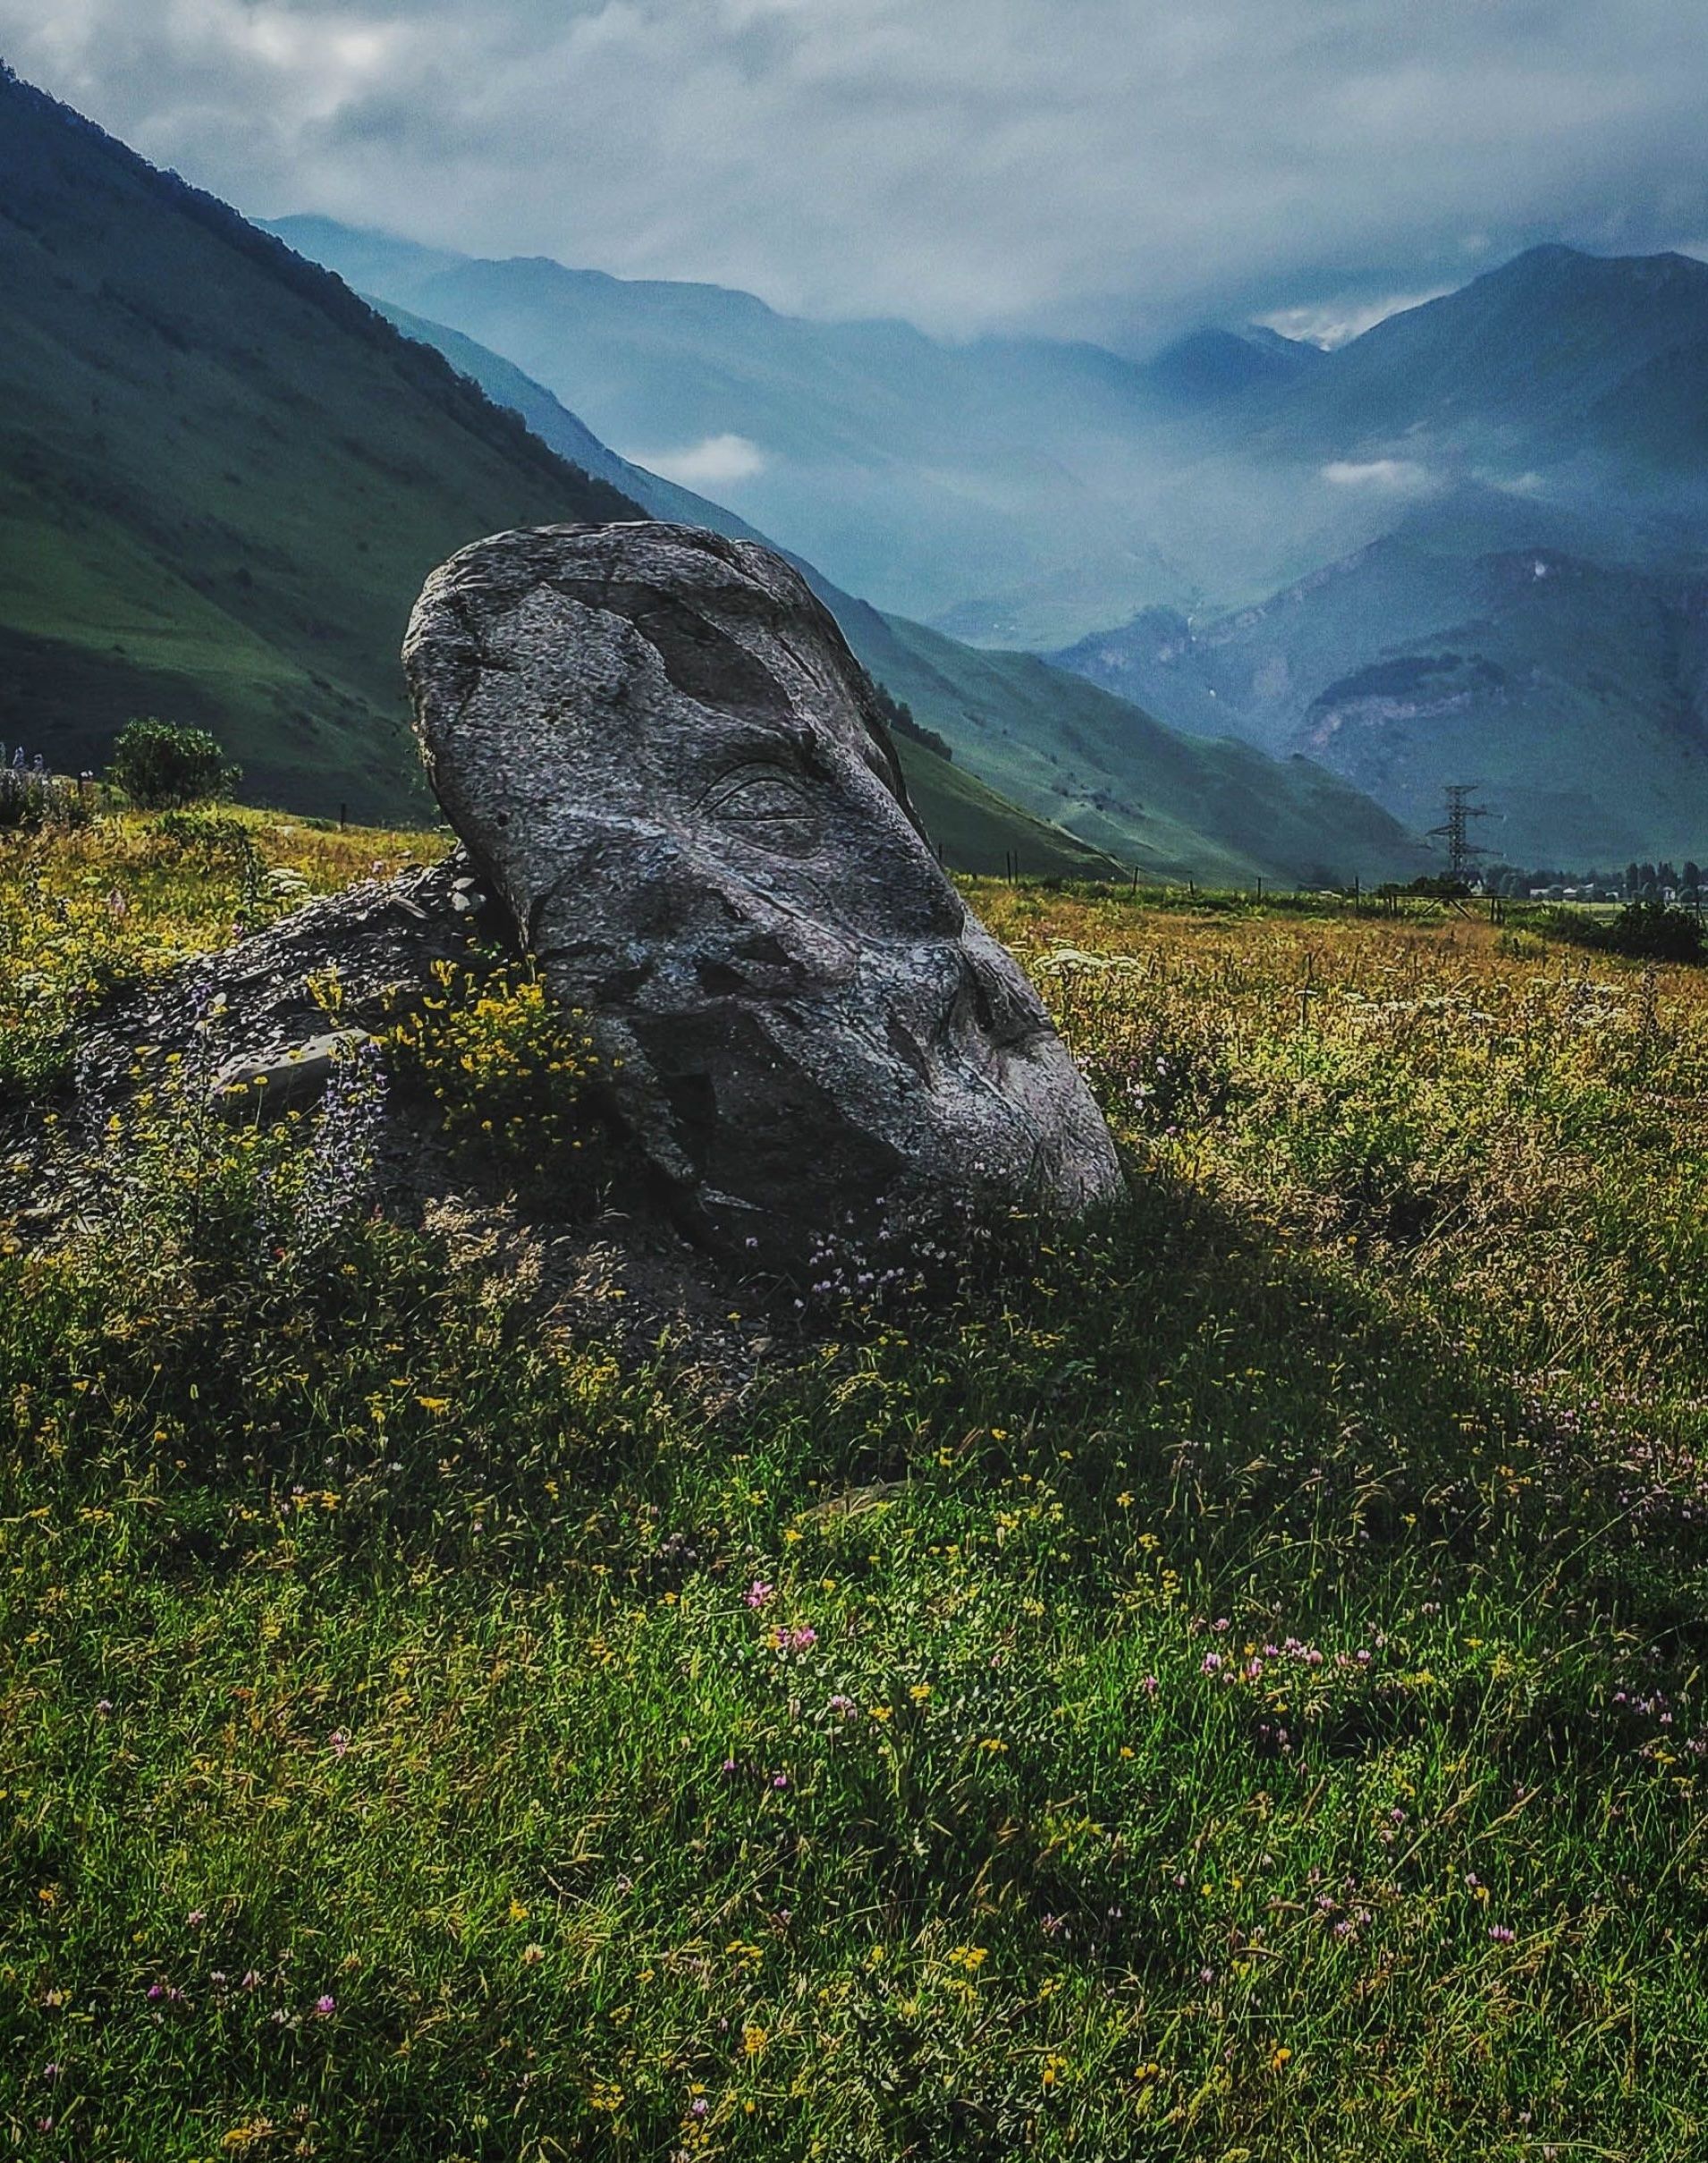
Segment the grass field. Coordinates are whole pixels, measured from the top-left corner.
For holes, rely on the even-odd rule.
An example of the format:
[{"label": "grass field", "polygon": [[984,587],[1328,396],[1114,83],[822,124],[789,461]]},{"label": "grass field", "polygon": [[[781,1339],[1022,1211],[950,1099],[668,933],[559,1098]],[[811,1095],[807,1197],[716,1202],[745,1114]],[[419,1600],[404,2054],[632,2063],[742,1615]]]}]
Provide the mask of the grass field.
[{"label": "grass field", "polygon": [[[755,1369],[724,1373],[686,1331],[639,1347],[544,1301],[529,1260],[499,1277],[424,1231],[351,1212],[313,1246],[258,1235],[256,1145],[154,1116],[114,1136],[106,1198],[48,1247],[22,1212],[0,1236],[0,2126],[31,2159],[877,2158],[1676,2159],[1708,2152],[1704,1655],[1708,984],[1552,944],[1530,926],[979,883],[969,892],[1045,989],[1129,1156],[1130,1207],[1069,1238],[1016,1223],[942,1304],[793,1333],[733,1289]],[[132,819],[46,843],[0,841],[0,1005],[9,1149],[29,1160],[81,1011],[106,987],[292,898],[232,843],[192,843]],[[251,849],[323,888],[438,844],[250,820]]]}]

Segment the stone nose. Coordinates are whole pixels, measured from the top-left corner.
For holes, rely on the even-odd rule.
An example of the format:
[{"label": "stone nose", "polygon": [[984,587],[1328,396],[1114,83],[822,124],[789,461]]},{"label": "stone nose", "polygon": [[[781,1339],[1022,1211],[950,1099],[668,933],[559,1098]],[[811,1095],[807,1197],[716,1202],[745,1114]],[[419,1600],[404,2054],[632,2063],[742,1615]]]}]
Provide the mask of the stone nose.
[{"label": "stone nose", "polygon": [[693,971],[701,988],[712,997],[748,995],[768,1000],[793,996],[824,979],[821,959],[807,950],[808,942],[789,940],[770,930],[754,929],[726,939],[712,941],[694,958]]},{"label": "stone nose", "polygon": [[1049,1032],[1049,1025],[1036,997],[1017,970],[970,943],[960,947],[961,976],[950,1015],[951,1032],[984,1050],[1007,1050]]}]

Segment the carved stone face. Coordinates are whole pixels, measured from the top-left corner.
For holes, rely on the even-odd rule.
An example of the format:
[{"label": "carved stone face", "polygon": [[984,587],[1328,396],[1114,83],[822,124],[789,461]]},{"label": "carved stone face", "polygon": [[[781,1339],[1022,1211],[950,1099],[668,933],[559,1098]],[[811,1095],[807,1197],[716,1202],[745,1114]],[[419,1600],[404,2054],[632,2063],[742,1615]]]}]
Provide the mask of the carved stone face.
[{"label": "carved stone face", "polygon": [[789,1265],[850,1220],[975,1192],[1058,1210],[1078,1210],[1119,1192],[1120,1175],[1105,1127],[1028,984],[960,901],[918,829],[868,687],[832,620],[792,568],[764,547],[681,527],[645,524],[549,528],[503,536],[462,552],[432,577],[418,605],[404,651],[429,778],[448,817],[508,903],[553,992],[587,1011],[613,1060],[615,1112],[672,1187],[688,1223],[722,1246]]}]

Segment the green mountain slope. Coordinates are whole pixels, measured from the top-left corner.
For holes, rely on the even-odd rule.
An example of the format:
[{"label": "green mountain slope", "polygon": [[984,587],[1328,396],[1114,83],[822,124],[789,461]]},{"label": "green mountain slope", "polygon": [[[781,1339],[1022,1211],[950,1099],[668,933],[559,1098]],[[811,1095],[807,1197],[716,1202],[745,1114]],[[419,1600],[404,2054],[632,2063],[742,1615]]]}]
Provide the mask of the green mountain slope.
[{"label": "green mountain slope", "polygon": [[0,346],[0,735],[74,768],[100,763],[114,731],[140,710],[214,726],[246,771],[248,790],[307,808],[388,815],[422,808],[396,656],[408,611],[427,570],[469,538],[518,522],[638,515],[626,497],[566,464],[422,347],[403,339],[335,281],[24,85],[0,79],[0,283],[6,293],[6,335]]},{"label": "green mountain slope", "polygon": [[[702,500],[622,462],[544,390],[491,356],[441,338],[532,427],[315,267],[16,80],[0,79],[0,266],[11,305],[0,386],[0,733],[69,765],[96,765],[129,714],[148,709],[213,727],[244,766],[250,792],[299,807],[397,816],[427,807],[405,721],[396,654],[409,609],[428,569],[469,538],[513,524],[650,514],[745,528]],[[978,656],[877,613],[816,579],[869,668],[976,756],[960,766],[909,740],[902,754],[922,815],[952,862],[970,867],[1097,876],[1113,848],[1157,869],[1279,876],[1359,866],[1340,845],[1357,824],[1340,800],[1324,802],[1308,836],[1295,770],[1239,752],[1247,765],[1230,787],[1219,777],[1230,748],[1190,744],[1112,699],[1098,751],[1059,764],[1088,688],[1023,656]],[[1125,762],[1112,787],[1101,765],[1125,747]],[[1063,793],[1044,782],[1060,769],[1074,784]],[[1012,773],[1019,801],[994,793]],[[1273,816],[1246,802],[1267,793]]]},{"label": "green mountain slope", "polygon": [[[407,723],[397,653],[413,597],[432,565],[472,537],[520,522],[656,515],[740,526],[699,499],[628,468],[545,393],[509,370],[491,403],[469,383],[493,358],[459,351],[460,372],[383,321],[339,282],[14,80],[0,76],[0,257],[9,334],[0,351],[0,738],[73,769],[103,763],[113,734],[134,713],[151,711],[214,729],[245,769],[245,794],[300,808],[376,817],[421,815],[428,807]],[[919,744],[902,750],[920,814],[952,863],[993,871],[1015,858],[1035,873],[1096,877],[1112,868],[1096,850],[1010,804]],[[532,430],[503,406],[522,403]],[[644,486],[645,508],[621,484]]]},{"label": "green mountain slope", "polygon": [[1125,867],[1107,852],[999,795],[966,768],[904,737],[897,737],[896,748],[916,811],[949,869],[995,875],[1016,870],[1022,876],[1095,880],[1119,876]]},{"label": "green mountain slope", "polygon": [[1259,878],[1294,885],[1413,876],[1431,863],[1420,843],[1371,798],[1303,756],[1276,759],[1235,739],[1196,739],[1164,726],[1138,707],[1026,654],[969,648],[923,626],[863,609],[844,619],[844,629],[865,663],[968,765],[1008,797],[1149,875],[1247,884]]}]

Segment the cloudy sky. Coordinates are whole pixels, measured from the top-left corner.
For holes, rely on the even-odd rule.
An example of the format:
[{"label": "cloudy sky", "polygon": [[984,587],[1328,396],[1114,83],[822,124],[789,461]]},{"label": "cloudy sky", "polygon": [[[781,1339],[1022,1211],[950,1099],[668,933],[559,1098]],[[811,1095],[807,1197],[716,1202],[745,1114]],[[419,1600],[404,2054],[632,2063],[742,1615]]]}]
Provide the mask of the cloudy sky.
[{"label": "cloudy sky", "polygon": [[541,253],[624,275],[713,279],[812,315],[901,314],[944,334],[1019,327],[1097,336],[1137,350],[1190,322],[1259,315],[1303,334],[1332,336],[1549,238],[1606,251],[1708,248],[1708,38],[1693,0],[0,0],[0,55],[144,151],[258,215],[310,209],[486,254]]}]

